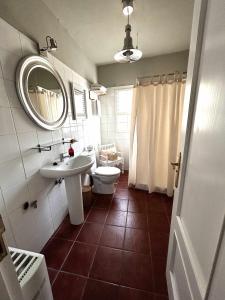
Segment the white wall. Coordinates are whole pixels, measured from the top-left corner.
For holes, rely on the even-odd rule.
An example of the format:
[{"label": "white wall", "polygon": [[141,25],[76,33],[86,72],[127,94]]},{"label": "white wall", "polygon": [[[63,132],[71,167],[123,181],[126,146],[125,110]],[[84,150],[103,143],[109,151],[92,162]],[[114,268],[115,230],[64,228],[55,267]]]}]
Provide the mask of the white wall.
[{"label": "white wall", "polygon": [[21,0],[17,1],[13,0],[8,0],[6,1],[0,1],[0,17],[2,18],[15,28],[23,33],[34,41],[39,43],[41,48],[46,45],[45,37],[48,35],[53,36],[56,40],[58,45],[58,49],[54,54],[57,58],[87,79],[92,82],[97,82],[97,70],[96,66],[86,55],[69,33],[63,26],[59,18],[58,19],[44,2],[39,0]]},{"label": "white wall", "polygon": [[[44,152],[40,153],[30,149],[38,144],[49,143],[64,138],[75,137],[80,142],[75,145],[75,152],[81,151],[85,145],[92,144],[98,144],[100,140],[100,125],[99,118],[91,116],[91,109],[89,100],[88,102],[88,112],[89,118],[84,121],[72,121],[70,108],[67,120],[62,128],[53,132],[43,130],[34,124],[25,113],[18,99],[15,88],[15,70],[19,60],[23,57],[30,54],[37,54],[36,45],[32,41],[1,19],[0,20],[0,135],[0,211],[6,224],[7,238],[9,245],[35,251],[40,251],[43,246],[61,222],[67,211],[67,207],[64,183],[59,186],[55,186],[53,180],[48,180],[41,177],[39,173],[39,168],[48,162],[52,162],[64,150],[63,146],[57,146],[50,152]],[[81,86],[87,89],[88,85],[87,81],[58,60],[52,56],[48,57],[63,78],[65,84],[69,95],[69,82],[72,81]],[[37,209],[30,208],[25,212],[22,207],[23,203],[27,201],[31,202],[35,200],[39,201]]]},{"label": "white wall", "polygon": [[144,58],[137,62],[130,64],[124,64],[116,63],[100,66],[98,66],[98,81],[107,87],[112,87],[121,86],[132,85],[136,83],[136,78],[139,77],[175,72],[176,71],[183,72],[187,70],[187,67],[189,52],[188,50],[179,52],[156,56],[154,57]]}]

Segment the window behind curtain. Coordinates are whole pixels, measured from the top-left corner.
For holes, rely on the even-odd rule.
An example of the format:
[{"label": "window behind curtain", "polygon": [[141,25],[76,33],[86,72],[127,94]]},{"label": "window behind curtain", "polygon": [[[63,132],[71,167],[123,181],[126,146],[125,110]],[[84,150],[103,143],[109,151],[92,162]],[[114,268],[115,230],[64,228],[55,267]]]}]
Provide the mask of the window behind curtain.
[{"label": "window behind curtain", "polygon": [[[123,89],[119,89],[115,91],[115,100],[116,120],[116,132],[117,138],[123,137],[124,139],[125,137],[129,138],[129,132],[130,116],[131,112],[132,96],[132,89],[130,88],[125,88]],[[123,134],[122,136],[120,135]]]},{"label": "window behind curtain", "polygon": [[129,153],[129,142],[130,120],[132,99],[133,87],[124,87],[122,88],[109,88],[106,95],[101,97],[101,136],[102,144],[115,143],[119,151],[123,152],[125,159],[125,168],[128,169]]}]

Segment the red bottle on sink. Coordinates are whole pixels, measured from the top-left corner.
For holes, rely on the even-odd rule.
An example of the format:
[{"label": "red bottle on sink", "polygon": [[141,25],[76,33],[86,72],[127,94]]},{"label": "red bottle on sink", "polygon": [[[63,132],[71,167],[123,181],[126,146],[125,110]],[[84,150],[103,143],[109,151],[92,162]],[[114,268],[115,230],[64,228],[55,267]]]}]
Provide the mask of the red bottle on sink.
[{"label": "red bottle on sink", "polygon": [[68,151],[69,156],[72,157],[74,156],[74,150],[70,144],[70,147]]}]

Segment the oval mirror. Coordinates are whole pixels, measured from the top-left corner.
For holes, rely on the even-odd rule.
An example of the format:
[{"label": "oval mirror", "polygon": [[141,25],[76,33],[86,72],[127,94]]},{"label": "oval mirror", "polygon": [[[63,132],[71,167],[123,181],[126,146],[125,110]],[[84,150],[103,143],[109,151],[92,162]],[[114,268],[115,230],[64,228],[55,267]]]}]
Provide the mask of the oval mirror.
[{"label": "oval mirror", "polygon": [[23,59],[19,64],[17,68],[16,78],[16,82],[19,98],[26,112],[35,123],[41,127],[50,130],[54,130],[62,126],[66,119],[68,111],[68,100],[66,90],[62,80],[59,74],[49,62],[49,61],[42,57],[36,56],[30,56]]}]

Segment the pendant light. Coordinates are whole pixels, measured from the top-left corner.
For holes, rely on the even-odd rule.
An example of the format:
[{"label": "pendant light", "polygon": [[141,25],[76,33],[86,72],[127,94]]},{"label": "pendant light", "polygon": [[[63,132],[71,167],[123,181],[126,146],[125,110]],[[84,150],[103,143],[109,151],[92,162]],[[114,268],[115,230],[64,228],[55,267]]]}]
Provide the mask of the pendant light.
[{"label": "pendant light", "polygon": [[131,26],[129,23],[129,14],[128,17],[128,23],[125,27],[126,36],[124,40],[124,44],[123,49],[115,54],[114,57],[115,60],[120,63],[128,63],[126,62],[132,63],[138,61],[142,56],[142,50],[141,52],[138,48],[138,46],[135,48],[134,49],[133,42],[131,35]]},{"label": "pendant light", "polygon": [[130,15],[132,14],[133,10],[133,0],[122,0],[123,6],[123,12],[125,16]]}]

